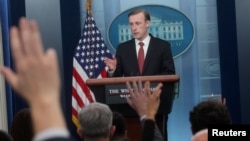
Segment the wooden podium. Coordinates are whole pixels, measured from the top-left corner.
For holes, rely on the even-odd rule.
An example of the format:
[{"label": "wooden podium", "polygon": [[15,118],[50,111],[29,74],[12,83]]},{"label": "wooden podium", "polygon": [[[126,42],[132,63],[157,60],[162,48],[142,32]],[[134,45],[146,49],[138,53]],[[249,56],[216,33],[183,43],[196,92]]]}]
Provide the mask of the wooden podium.
[{"label": "wooden podium", "polygon": [[159,82],[163,83],[160,105],[156,117],[156,121],[159,127],[163,134],[165,133],[165,125],[164,116],[170,113],[172,109],[173,101],[175,97],[176,92],[176,85],[179,81],[179,77],[176,75],[159,75],[155,76],[144,76],[122,77],[118,77],[95,79],[87,79],[86,83],[95,95],[96,101],[108,104],[112,111],[116,111],[122,113],[125,117],[127,125],[128,135],[131,141],[136,141],[140,140],[141,134],[141,124],[138,116],[134,110],[126,103],[126,97],[127,91],[125,91],[126,87],[125,83],[128,81],[141,80],[142,82],[149,81],[151,82],[151,87],[153,87]]}]

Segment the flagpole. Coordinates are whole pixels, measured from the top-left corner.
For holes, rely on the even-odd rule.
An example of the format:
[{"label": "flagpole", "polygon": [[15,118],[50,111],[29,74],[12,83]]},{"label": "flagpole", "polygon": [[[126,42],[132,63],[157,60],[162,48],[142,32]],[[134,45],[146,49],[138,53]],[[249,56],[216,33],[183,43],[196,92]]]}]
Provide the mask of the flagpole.
[{"label": "flagpole", "polygon": [[83,26],[83,30],[80,38],[78,44],[75,49],[75,54],[73,58],[72,87],[72,120],[76,127],[80,127],[78,119],[78,112],[85,106],[91,103],[96,101],[94,93],[90,89],[85,82],[90,78],[102,78],[106,77],[106,66],[103,60],[104,57],[112,58],[112,55],[106,45],[101,35],[101,33],[97,27],[93,17],[92,18],[92,13],[91,6],[92,0],[87,0],[85,4],[86,8],[86,15],[85,22]]},{"label": "flagpole", "polygon": [[86,9],[86,11],[90,14],[88,15],[92,16],[92,12],[91,8],[92,4],[92,0],[87,0],[86,5],[85,3]]}]

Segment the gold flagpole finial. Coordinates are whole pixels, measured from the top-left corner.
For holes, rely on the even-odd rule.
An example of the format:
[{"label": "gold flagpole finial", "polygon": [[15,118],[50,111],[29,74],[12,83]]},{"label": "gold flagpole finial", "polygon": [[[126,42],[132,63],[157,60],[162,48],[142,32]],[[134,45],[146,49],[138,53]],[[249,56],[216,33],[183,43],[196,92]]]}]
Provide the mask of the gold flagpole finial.
[{"label": "gold flagpole finial", "polygon": [[87,0],[86,5],[86,9],[89,14],[92,15],[92,11],[91,8],[92,4],[92,0]]}]

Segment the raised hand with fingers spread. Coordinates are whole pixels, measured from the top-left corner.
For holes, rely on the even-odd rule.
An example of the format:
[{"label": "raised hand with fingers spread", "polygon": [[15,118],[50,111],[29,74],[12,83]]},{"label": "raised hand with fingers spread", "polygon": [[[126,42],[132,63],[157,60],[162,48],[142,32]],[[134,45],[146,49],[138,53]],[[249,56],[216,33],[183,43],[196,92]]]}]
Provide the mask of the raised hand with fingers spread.
[{"label": "raised hand with fingers spread", "polygon": [[146,89],[147,87],[147,95],[148,99],[147,104],[147,110],[146,117],[147,119],[151,119],[154,120],[154,118],[157,113],[159,107],[160,101],[160,99],[161,89],[163,85],[164,84],[160,83],[155,87],[153,92],[151,92],[149,88],[150,88],[149,84],[150,85],[149,82],[144,84],[149,86],[145,86]]},{"label": "raised hand with fingers spread", "polygon": [[59,99],[60,82],[59,75],[57,58],[55,50],[51,49],[48,50],[44,53],[42,44],[39,32],[39,30],[35,21],[29,21],[22,17],[19,24],[20,28],[12,27],[10,30],[10,38],[11,44],[12,56],[14,60],[15,71],[12,71],[10,68],[4,67],[1,68],[1,72],[6,79],[14,89],[16,91],[31,104],[35,104],[41,102],[49,100]]},{"label": "raised hand with fingers spread", "polygon": [[[132,82],[133,88],[132,87],[130,83],[131,82],[126,82],[126,85],[129,91],[130,95],[130,97],[126,97],[126,99],[129,105],[136,111],[139,116],[142,116],[146,114],[147,108],[147,95],[145,90],[143,90],[142,82],[139,80],[138,82],[134,81]],[[148,86],[148,83],[150,82],[145,82],[145,86]],[[150,88],[146,88],[144,89],[148,89]],[[148,93],[148,90],[147,91]]]},{"label": "raised hand with fingers spread", "polygon": [[158,83],[158,85],[153,89],[155,90],[151,91],[150,84],[149,80],[144,83],[144,87],[143,89],[142,81],[138,80],[139,81],[133,81],[131,86],[130,82],[126,82],[126,84],[130,94],[130,97],[126,97],[128,103],[137,113],[140,117],[140,119],[143,125],[143,129],[142,140],[145,141],[163,141],[164,139],[159,129],[155,123],[155,117],[159,108],[160,100],[161,89],[163,85],[162,83]]},{"label": "raised hand with fingers spread", "polygon": [[[61,139],[69,139],[69,133],[66,126],[65,120],[63,116],[62,111],[60,104],[60,81],[58,65],[57,57],[56,53],[54,49],[49,49],[46,51],[44,51],[39,29],[37,23],[34,21],[24,18],[20,18],[19,27],[11,26],[10,33],[10,37],[12,57],[13,57],[15,71],[7,67],[1,67],[0,70],[1,73],[17,93],[27,101],[30,106],[34,132],[36,136],[34,140],[36,141],[37,133],[39,135],[45,131],[49,132],[50,138],[54,135],[57,137],[58,134],[53,134],[52,130],[57,133],[62,133],[63,135],[58,137]],[[40,138],[37,140],[47,140]]]}]

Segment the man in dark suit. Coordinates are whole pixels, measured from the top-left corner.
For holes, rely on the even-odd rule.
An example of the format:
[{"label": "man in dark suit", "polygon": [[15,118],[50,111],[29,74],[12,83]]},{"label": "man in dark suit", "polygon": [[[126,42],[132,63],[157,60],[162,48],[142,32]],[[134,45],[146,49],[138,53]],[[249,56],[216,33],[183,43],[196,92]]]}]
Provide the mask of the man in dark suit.
[{"label": "man in dark suit", "polygon": [[[104,61],[109,68],[108,73],[109,71],[110,76],[119,76],[117,77],[123,76],[156,75],[165,74],[163,75],[171,74],[175,74],[175,68],[169,42],[158,38],[153,37],[152,35],[148,33],[148,29],[150,25],[150,15],[145,10],[139,9],[135,10],[128,14],[129,22],[132,34],[133,34],[134,38],[130,40],[120,44],[117,48],[116,55],[115,57],[111,59],[107,58],[106,57]],[[138,42],[143,42],[144,46],[143,45],[144,51],[144,63],[143,68],[141,73],[140,71],[139,65],[138,60],[138,54],[140,46]]]},{"label": "man in dark suit", "polygon": [[[170,47],[170,43],[164,40],[154,37],[148,33],[148,29],[150,25],[150,16],[148,12],[142,9],[135,9],[128,15],[131,32],[134,38],[130,40],[120,44],[117,48],[116,55],[112,59],[108,58],[103,59],[105,63],[108,67],[108,76],[111,77],[134,76],[139,76],[160,75],[170,75],[175,74],[175,68],[173,59]],[[167,103],[169,103],[166,113],[166,121],[168,115],[171,111],[173,98],[173,85],[169,90],[165,87],[162,92],[166,94],[161,95],[161,99],[167,99]]]}]

